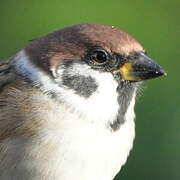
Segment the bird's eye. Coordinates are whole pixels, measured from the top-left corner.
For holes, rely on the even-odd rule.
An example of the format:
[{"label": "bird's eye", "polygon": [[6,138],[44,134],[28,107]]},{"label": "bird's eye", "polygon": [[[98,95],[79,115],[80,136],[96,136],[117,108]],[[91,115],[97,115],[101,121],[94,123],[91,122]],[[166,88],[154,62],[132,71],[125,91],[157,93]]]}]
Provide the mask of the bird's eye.
[{"label": "bird's eye", "polygon": [[91,59],[96,63],[101,64],[105,63],[108,59],[108,55],[105,51],[101,50],[97,50],[93,52],[91,56]]}]

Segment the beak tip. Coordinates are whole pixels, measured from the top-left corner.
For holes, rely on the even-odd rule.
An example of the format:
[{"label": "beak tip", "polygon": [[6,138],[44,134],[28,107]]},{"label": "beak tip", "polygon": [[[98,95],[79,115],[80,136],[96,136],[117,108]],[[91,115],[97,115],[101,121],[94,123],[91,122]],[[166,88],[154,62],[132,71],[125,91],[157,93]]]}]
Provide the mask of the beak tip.
[{"label": "beak tip", "polygon": [[165,71],[163,75],[166,76],[167,76],[167,73]]},{"label": "beak tip", "polygon": [[156,71],[156,74],[160,76],[167,76],[167,73],[162,69],[159,70],[161,71]]}]

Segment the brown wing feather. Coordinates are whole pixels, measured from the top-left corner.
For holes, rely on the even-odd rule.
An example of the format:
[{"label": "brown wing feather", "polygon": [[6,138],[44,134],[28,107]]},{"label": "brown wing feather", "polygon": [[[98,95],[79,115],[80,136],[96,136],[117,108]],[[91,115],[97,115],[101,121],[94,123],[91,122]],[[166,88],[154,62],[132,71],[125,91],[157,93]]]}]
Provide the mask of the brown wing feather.
[{"label": "brown wing feather", "polygon": [[14,75],[14,71],[13,71],[11,66],[9,62],[10,61],[6,61],[4,62],[0,62],[0,91],[2,91],[2,88],[6,85],[12,81],[13,81],[15,76]]}]

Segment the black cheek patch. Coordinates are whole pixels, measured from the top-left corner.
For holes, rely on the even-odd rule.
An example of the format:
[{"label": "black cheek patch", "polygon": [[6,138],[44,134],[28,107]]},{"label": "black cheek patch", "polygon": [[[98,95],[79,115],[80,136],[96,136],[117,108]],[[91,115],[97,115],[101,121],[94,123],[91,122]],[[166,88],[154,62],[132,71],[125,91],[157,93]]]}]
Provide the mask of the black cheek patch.
[{"label": "black cheek patch", "polygon": [[62,84],[70,89],[74,90],[76,94],[77,94],[83,97],[87,98],[91,96],[97,89],[98,86],[97,85],[95,79],[89,76],[85,77],[87,76],[79,75],[72,75],[64,73],[62,77]]}]

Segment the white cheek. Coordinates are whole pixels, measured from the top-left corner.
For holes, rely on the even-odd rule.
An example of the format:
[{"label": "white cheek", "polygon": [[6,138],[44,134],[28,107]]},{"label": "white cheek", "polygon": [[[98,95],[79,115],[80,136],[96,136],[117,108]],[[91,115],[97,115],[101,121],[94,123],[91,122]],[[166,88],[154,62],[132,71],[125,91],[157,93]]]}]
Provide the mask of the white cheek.
[{"label": "white cheek", "polygon": [[[114,79],[111,73],[101,73],[92,69],[88,68],[90,67],[86,65],[80,65],[78,64],[73,66],[73,69],[71,69],[70,74],[76,73],[77,74],[82,75],[87,77],[90,76],[95,79],[98,88],[96,90],[91,96],[87,98],[77,95],[73,90],[69,89],[66,87],[63,88],[63,86],[61,82],[61,77],[56,79],[59,85],[60,83],[62,88],[61,98],[75,110],[79,112],[82,116],[84,116],[92,122],[98,120],[99,123],[106,124],[110,121],[113,121],[117,115],[118,111],[118,106],[117,98],[118,94],[116,90],[118,85],[116,81]],[[62,76],[63,70],[59,69],[58,73],[60,77]]]}]

